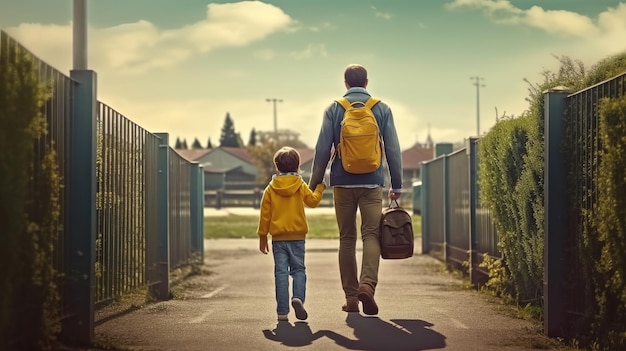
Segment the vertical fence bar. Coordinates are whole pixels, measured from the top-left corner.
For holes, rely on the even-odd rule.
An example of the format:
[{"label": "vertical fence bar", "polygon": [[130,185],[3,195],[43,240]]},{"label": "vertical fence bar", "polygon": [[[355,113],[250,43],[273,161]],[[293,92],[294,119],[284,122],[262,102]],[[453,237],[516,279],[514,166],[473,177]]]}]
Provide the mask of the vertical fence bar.
[{"label": "vertical fence bar", "polygon": [[443,262],[448,264],[449,257],[448,246],[450,234],[449,215],[448,211],[450,198],[449,193],[449,158],[447,154],[442,156],[443,160],[443,180],[442,178],[443,186],[443,195],[442,193],[443,201],[443,207],[442,211],[443,215],[443,219],[442,223],[443,229],[443,239],[442,246]]},{"label": "vertical fence bar", "polygon": [[170,259],[169,226],[170,211],[169,196],[169,137],[168,133],[154,133],[160,138],[159,142],[158,161],[158,177],[157,179],[158,197],[158,267],[159,283],[154,286],[153,291],[155,297],[159,300],[165,300],[169,299],[169,277]]},{"label": "vertical fence bar", "polygon": [[421,163],[421,178],[422,182],[421,197],[421,215],[420,215],[422,223],[422,239],[421,248],[422,254],[428,254],[430,251],[430,247],[429,243],[430,239],[429,234],[429,215],[430,213],[428,205],[429,203],[428,196],[430,196],[429,187],[429,181],[428,176],[431,163]]},{"label": "vertical fence bar", "polygon": [[544,92],[545,162],[544,179],[545,183],[544,190],[545,221],[544,242],[544,280],[543,284],[544,296],[544,331],[549,337],[563,336],[564,315],[563,292],[564,275],[563,258],[564,239],[567,234],[567,189],[566,185],[567,173],[561,149],[563,136],[563,122],[565,114],[567,96],[568,92],[564,89],[555,89]]},{"label": "vertical fence bar", "polygon": [[203,209],[200,206],[200,200],[202,197],[202,192],[203,190],[200,186],[199,180],[201,177],[200,171],[202,170],[197,162],[192,162],[190,169],[190,200],[191,208],[190,206],[191,250],[193,254],[202,255],[202,244],[203,238],[201,237],[202,231],[201,227],[202,223],[201,218]]},{"label": "vertical fence bar", "polygon": [[477,173],[477,137],[471,137],[468,139],[466,151],[468,155],[469,169],[469,251],[469,272],[470,282],[474,287],[478,287],[480,281],[479,276],[480,272],[477,271],[478,266],[477,257],[477,219],[476,212],[478,200]]},{"label": "vertical fence bar", "polygon": [[200,262],[203,263],[204,261],[204,205],[204,170],[203,166],[199,166],[198,170],[197,189],[198,196],[197,201],[197,207],[199,211],[199,215],[197,219],[199,228],[198,237],[198,248],[200,256]]},{"label": "vertical fence bar", "polygon": [[66,276],[69,316],[63,320],[63,338],[69,341],[83,343],[92,341],[94,330],[94,305],[96,281],[95,276],[96,214],[96,138],[97,78],[95,72],[87,70],[73,70],[70,75],[76,83],[73,100],[73,110],[70,126],[70,141],[69,178],[66,182],[72,184],[69,188],[69,204],[68,243],[67,257],[68,269]]}]

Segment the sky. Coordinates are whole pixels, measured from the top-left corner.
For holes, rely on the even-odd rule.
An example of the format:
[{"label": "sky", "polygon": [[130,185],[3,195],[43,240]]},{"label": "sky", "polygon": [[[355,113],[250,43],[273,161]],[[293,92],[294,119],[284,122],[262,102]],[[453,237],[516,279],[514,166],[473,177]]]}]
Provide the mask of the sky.
[{"label": "sky", "polygon": [[[314,0],[218,1],[192,0],[108,0],[87,2],[88,40],[88,68],[97,73],[98,99],[150,132],[168,132],[171,140],[186,139],[189,146],[196,137],[205,146],[210,137],[213,146],[219,145],[220,132],[228,112],[236,130],[247,143],[251,130],[271,132],[274,128],[274,103],[266,99],[281,99],[276,104],[276,128],[294,130],[307,145],[314,148],[325,107],[345,93],[343,73],[347,64],[360,63],[369,71],[368,91],[391,106],[402,149],[425,142],[428,132],[434,142],[461,142],[468,137],[487,132],[501,115],[520,116],[527,108],[528,82],[541,83],[543,70],[558,70],[557,56],[567,56],[581,61],[589,68],[602,59],[626,51],[626,1],[604,0]],[[37,56],[67,75],[72,68],[72,0],[0,0],[0,28],[16,39]]]}]

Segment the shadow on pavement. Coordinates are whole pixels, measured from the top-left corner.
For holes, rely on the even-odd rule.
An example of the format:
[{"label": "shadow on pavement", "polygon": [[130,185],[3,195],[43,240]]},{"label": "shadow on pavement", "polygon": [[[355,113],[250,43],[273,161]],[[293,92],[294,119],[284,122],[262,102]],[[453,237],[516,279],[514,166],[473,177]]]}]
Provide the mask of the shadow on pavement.
[{"label": "shadow on pavement", "polygon": [[336,344],[350,350],[369,350],[373,351],[396,350],[423,350],[444,348],[446,345],[445,336],[431,329],[433,324],[420,320],[391,320],[393,324],[382,320],[377,317],[365,317],[357,313],[349,313],[346,319],[347,325],[354,329],[354,339],[341,335],[331,331],[319,331],[326,336],[335,341]]},{"label": "shadow on pavement", "polygon": [[263,330],[264,336],[268,339],[279,342],[284,345],[298,347],[312,344],[313,341],[323,336],[323,334],[319,331],[313,334],[307,322],[297,322],[293,325],[287,321],[279,321],[275,329],[271,330]]}]

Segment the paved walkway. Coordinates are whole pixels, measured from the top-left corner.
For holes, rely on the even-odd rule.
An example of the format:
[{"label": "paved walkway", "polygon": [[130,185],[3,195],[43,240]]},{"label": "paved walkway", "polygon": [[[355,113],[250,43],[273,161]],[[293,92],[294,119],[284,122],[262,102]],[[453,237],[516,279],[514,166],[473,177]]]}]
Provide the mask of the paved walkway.
[{"label": "paved walkway", "polygon": [[337,265],[337,240],[308,240],[306,261],[308,278],[305,305],[309,313],[308,321],[298,321],[292,311],[287,322],[276,322],[272,256],[259,253],[255,239],[220,239],[205,241],[206,252],[205,263],[199,274],[189,277],[172,289],[175,298],[124,311],[99,311],[96,330],[97,340],[121,350],[199,351],[203,350],[284,350],[297,348],[304,350],[495,350],[515,350],[554,349],[556,343],[542,336],[536,324],[513,317],[510,309],[489,301],[484,295],[461,287],[461,280],[445,272],[440,262],[428,256],[418,254],[407,260],[381,260],[380,281],[376,294],[381,314],[372,317],[357,313],[341,312],[343,300]]}]

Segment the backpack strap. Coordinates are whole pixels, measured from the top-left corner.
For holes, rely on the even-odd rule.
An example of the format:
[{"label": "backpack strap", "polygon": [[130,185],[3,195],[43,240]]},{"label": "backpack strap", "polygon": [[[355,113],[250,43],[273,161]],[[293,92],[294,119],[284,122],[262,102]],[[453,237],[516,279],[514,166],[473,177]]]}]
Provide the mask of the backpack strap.
[{"label": "backpack strap", "polygon": [[371,110],[380,100],[375,98],[371,98],[371,97],[366,101],[365,106]]},{"label": "backpack strap", "polygon": [[[354,103],[358,103],[362,104],[364,103],[360,101],[356,101],[352,103],[348,100],[347,99],[342,97],[342,98],[336,100],[336,102],[340,104],[344,109],[345,110],[349,110],[347,109],[351,108]],[[367,108],[371,110],[380,100],[375,98],[370,97],[364,104]]]},{"label": "backpack strap", "polygon": [[336,102],[340,104],[346,111],[351,107],[351,103],[345,98],[341,98],[336,100]]}]

